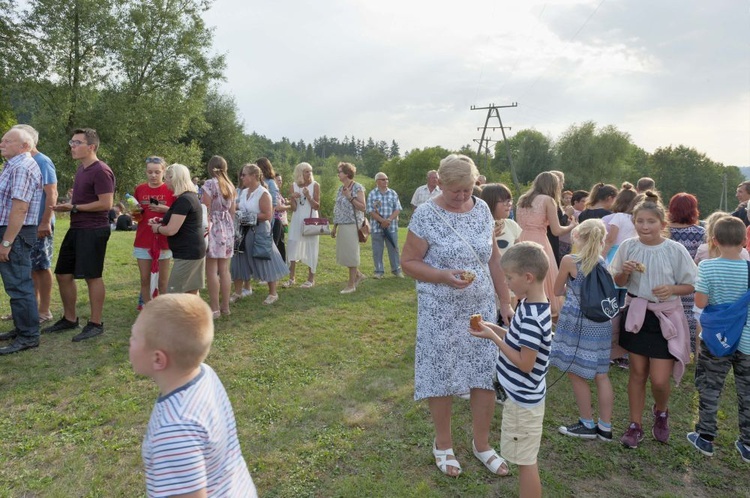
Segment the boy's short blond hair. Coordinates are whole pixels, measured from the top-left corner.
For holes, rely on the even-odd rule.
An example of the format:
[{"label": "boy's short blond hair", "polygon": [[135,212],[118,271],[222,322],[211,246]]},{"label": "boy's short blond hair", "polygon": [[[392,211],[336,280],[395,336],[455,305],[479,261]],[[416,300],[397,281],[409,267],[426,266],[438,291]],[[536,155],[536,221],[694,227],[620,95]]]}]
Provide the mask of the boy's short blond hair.
[{"label": "boy's short blond hair", "polygon": [[717,244],[721,246],[745,246],[746,238],[746,228],[744,224],[740,219],[730,215],[726,215],[715,221],[712,226],[712,234],[715,239]]},{"label": "boy's short blond hair", "polygon": [[163,351],[167,356],[170,362],[178,368],[186,370],[198,367],[209,353],[214,334],[214,327],[211,309],[206,302],[198,296],[190,294],[163,294],[145,304],[138,319],[142,321],[145,343],[150,349]]},{"label": "boy's short blond hair", "polygon": [[503,255],[501,261],[501,265],[504,271],[508,271],[520,274],[529,273],[533,275],[537,282],[543,281],[547,274],[549,267],[549,260],[542,246],[536,242],[528,241],[524,241],[516,244],[507,249]]}]

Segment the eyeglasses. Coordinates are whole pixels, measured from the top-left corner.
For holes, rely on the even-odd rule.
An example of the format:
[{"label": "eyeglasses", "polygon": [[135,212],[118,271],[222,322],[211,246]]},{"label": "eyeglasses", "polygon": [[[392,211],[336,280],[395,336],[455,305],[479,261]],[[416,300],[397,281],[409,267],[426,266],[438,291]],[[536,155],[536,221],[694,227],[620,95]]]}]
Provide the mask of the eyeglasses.
[{"label": "eyeglasses", "polygon": [[88,145],[88,143],[77,140],[70,140],[68,143],[70,147],[77,147],[81,145]]},{"label": "eyeglasses", "polygon": [[387,178],[378,178],[377,181],[389,181],[389,179]]},{"label": "eyeglasses", "polygon": [[500,202],[506,205],[512,205],[513,203],[513,199],[506,199],[508,200],[500,201]]},{"label": "eyeglasses", "polygon": [[148,164],[161,164],[165,161],[161,158],[159,157],[147,157],[145,161],[147,165]]}]

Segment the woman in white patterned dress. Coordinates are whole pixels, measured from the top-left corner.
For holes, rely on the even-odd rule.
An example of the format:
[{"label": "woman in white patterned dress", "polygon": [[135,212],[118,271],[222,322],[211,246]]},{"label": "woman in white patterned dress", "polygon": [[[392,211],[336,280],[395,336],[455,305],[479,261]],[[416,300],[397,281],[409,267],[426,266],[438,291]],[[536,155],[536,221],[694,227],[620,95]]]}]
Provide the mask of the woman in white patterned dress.
[{"label": "woman in white patterned dress", "polygon": [[[489,431],[495,404],[495,395],[492,382],[497,352],[492,344],[474,337],[468,332],[470,315],[480,313],[485,321],[496,320],[495,292],[500,296],[502,315],[508,322],[513,313],[510,306],[510,296],[499,261],[500,255],[493,236],[493,217],[485,202],[473,196],[472,191],[478,172],[472,160],[464,155],[450,155],[441,161],[439,173],[441,194],[417,208],[412,217],[402,255],[403,271],[417,280],[418,309],[415,360],[415,400],[427,398],[436,433],[433,450],[437,465],[444,474],[456,477],[462,470],[452,450],[451,423],[452,395],[469,392],[473,419],[474,453],[492,472],[501,475],[507,474],[507,466],[489,445]],[[476,275],[473,281],[461,278],[466,270]]]},{"label": "woman in white patterned dress", "polygon": [[283,287],[291,287],[295,282],[296,263],[300,261],[309,266],[307,281],[299,287],[306,288],[313,287],[318,260],[319,250],[319,236],[302,236],[303,219],[307,218],[317,218],[320,205],[320,186],[314,181],[312,167],[309,163],[303,162],[295,166],[293,181],[289,198],[293,214],[289,229],[289,234],[287,244],[287,256],[290,272],[290,278]]}]

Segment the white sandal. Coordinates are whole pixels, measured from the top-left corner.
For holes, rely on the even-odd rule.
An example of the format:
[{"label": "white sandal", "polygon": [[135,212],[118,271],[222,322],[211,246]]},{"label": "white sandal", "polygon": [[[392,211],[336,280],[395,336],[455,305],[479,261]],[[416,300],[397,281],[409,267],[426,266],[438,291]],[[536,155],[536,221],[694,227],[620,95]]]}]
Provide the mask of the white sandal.
[{"label": "white sandal", "polygon": [[[497,454],[497,452],[492,448],[486,451],[480,452],[477,450],[473,440],[472,441],[472,447],[475,457],[481,461],[489,471],[498,476],[506,476],[510,474],[509,468],[505,460]],[[505,464],[505,473],[498,473],[498,470]]]},{"label": "white sandal", "polygon": [[[461,473],[461,467],[459,463],[455,458],[455,455],[452,448],[449,448],[445,450],[437,450],[435,440],[433,443],[433,455],[437,466],[441,471],[441,472],[450,477],[458,477]],[[448,466],[454,467],[458,469],[458,473],[454,476],[448,473]]]}]

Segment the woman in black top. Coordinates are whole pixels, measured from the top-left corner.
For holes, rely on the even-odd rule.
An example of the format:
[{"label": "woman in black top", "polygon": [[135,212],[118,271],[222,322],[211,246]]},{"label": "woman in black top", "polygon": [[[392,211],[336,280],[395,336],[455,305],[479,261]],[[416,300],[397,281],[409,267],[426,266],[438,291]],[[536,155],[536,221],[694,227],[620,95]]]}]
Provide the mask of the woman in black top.
[{"label": "woman in black top", "polygon": [[190,172],[186,166],[179,164],[172,164],[165,171],[165,182],[168,188],[174,192],[175,199],[163,219],[153,218],[148,221],[154,233],[159,233],[168,237],[169,247],[173,254],[174,261],[168,284],[168,293],[189,293],[196,294],[204,287],[205,261],[206,248],[203,231],[203,213],[197,190],[190,177]]},{"label": "woman in black top", "polygon": [[586,208],[580,214],[577,221],[580,223],[588,219],[600,219],[612,213],[611,208],[618,193],[618,189],[614,185],[599,183],[592,187],[589,197],[586,203]]}]

